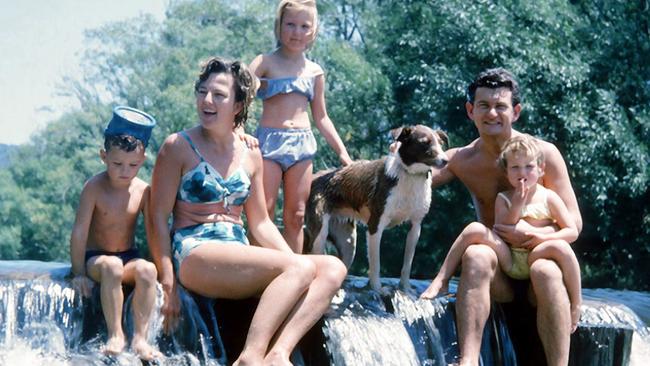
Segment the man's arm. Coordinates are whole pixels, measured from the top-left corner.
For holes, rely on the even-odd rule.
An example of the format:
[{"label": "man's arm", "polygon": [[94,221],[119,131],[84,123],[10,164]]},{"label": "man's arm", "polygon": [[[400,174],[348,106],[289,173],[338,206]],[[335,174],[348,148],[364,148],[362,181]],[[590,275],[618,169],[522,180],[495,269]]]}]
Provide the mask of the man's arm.
[{"label": "man's arm", "polygon": [[576,230],[580,233],[583,225],[581,215],[575,194],[572,187],[565,162],[558,149],[551,143],[539,141],[542,147],[545,155],[546,163],[545,173],[543,179],[543,185],[547,188],[553,191],[562,199],[575,223]]},{"label": "man's arm", "polygon": [[446,151],[445,153],[448,157],[448,163],[444,167],[440,168],[432,168],[431,173],[432,171],[432,188],[436,188],[440,186],[448,183],[452,181],[456,176],[453,171],[454,159],[458,150],[457,148],[453,148]]}]

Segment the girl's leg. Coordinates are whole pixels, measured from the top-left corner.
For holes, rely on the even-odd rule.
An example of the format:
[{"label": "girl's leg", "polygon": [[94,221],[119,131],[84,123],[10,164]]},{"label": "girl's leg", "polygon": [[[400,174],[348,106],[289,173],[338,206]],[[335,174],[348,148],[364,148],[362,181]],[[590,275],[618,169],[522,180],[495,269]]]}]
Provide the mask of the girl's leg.
[{"label": "girl's leg", "polygon": [[265,193],[267,211],[272,221],[275,217],[275,209],[280,186],[282,181],[283,173],[280,165],[270,160],[264,159],[263,162],[263,173],[264,195]]},{"label": "girl's leg", "polygon": [[121,259],[115,256],[103,255],[89,259],[87,266],[87,271],[90,278],[100,283],[100,296],[103,314],[107,325],[108,337],[106,344],[103,348],[104,352],[110,354],[118,354],[122,352],[126,344],[126,341],[121,322],[122,318],[122,310],[124,299],[122,287],[122,281],[124,269]]},{"label": "girl's leg", "polygon": [[261,295],[257,309],[253,317],[242,353],[235,364],[241,365],[258,365],[262,364],[272,338],[291,312],[292,312],[314,280],[316,273],[315,264],[304,256],[288,254],[275,250],[246,245],[212,243],[208,242],[192,250],[182,262],[179,275],[181,283],[188,289],[204,296],[214,298],[241,299]]},{"label": "girl's leg", "polygon": [[438,273],[428,288],[421,294],[421,298],[434,298],[439,294],[448,291],[448,282],[453,275],[460,264],[462,256],[470,245],[477,244],[483,244],[491,247],[497,255],[498,261],[501,267],[504,271],[508,271],[512,265],[512,260],[508,246],[491,230],[482,224],[477,222],[468,224],[452,245]]},{"label": "girl's leg", "polygon": [[292,250],[296,253],[302,253],[304,237],[303,228],[306,204],[310,192],[312,177],[312,160],[304,160],[292,166],[285,172],[284,179],[284,201],[283,220],[284,226],[283,235]]},{"label": "girl's leg", "polygon": [[319,255],[310,255],[306,257],[316,265],[316,277],[305,294],[292,311],[277,333],[275,342],[266,357],[267,364],[288,364],[290,354],[302,337],[321,317],[327,310],[333,297],[339,289],[347,273],[346,267],[339,259],[333,256]]},{"label": "girl's leg", "polygon": [[575,331],[580,317],[580,306],[582,301],[581,292],[581,286],[580,267],[574,252],[571,247],[566,241],[560,240],[551,240],[538,245],[529,253],[529,266],[536,260],[541,258],[554,260],[560,268],[564,279],[564,284],[567,290],[571,306],[571,332]]},{"label": "girl's leg", "polygon": [[156,285],[157,273],[155,265],[151,262],[141,259],[137,259],[128,262],[124,266],[124,270],[123,283],[132,284],[134,285],[132,308],[134,323],[134,334],[131,343],[132,350],[141,358],[145,360],[153,360],[163,355],[147,342],[147,334],[150,318],[155,305],[156,295]]}]

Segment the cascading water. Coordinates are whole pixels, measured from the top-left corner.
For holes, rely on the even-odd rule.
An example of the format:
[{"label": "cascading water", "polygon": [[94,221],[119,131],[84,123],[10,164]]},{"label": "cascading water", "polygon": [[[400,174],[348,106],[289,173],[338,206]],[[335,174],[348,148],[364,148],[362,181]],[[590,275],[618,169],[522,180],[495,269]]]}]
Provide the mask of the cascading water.
[{"label": "cascading water", "polygon": [[[384,284],[391,290],[386,298],[368,290],[366,278],[349,276],[323,320],[311,333],[319,333],[309,342],[303,342],[299,353],[292,358],[297,365],[446,365],[458,359],[453,297],[442,297],[429,301],[418,300],[415,294],[421,292],[428,283],[424,281],[411,281],[415,289],[412,294],[396,291],[397,279],[385,279]],[[96,297],[90,300],[80,298],[68,284],[69,264],[25,261],[0,261],[0,365],[141,365],[135,354],[126,353],[108,360],[99,350],[105,339],[101,312]],[[644,366],[650,364],[650,294],[630,291],[585,289],[583,311],[579,329],[572,337],[571,365],[621,365]],[[161,335],[161,316],[155,313],[150,326],[150,339],[167,357],[159,363],[163,365],[221,365],[226,363],[224,344],[231,345],[233,336],[240,344],[245,334],[251,311],[244,315],[241,306],[220,307],[213,301],[182,293],[181,298],[183,309],[181,325],[172,337]],[[518,365],[502,308],[495,305],[485,329],[481,354],[481,365]],[[241,319],[241,331],[224,333],[224,343],[220,339],[221,326],[225,319]],[[124,328],[128,334],[133,325],[126,315]],[[230,350],[231,361],[237,351]],[[129,314],[129,299],[124,313]]]},{"label": "cascading water", "polygon": [[[133,354],[126,352],[118,356],[107,357],[99,350],[105,339],[105,325],[99,304],[93,304],[93,299],[83,299],[71,287],[66,277],[70,271],[70,264],[29,261],[0,261],[0,365],[46,365],[50,366],[77,365],[139,365],[143,363]],[[173,336],[165,337],[161,335],[162,318],[158,312],[153,313],[149,328],[149,340],[160,347],[168,356],[161,364],[168,365],[223,365],[224,360],[215,358],[213,344],[220,345],[220,340],[214,343],[191,296],[184,294],[181,299],[184,308],[182,325]],[[132,332],[129,298],[125,307],[125,331],[128,335]],[[158,309],[162,298],[159,290]]]}]

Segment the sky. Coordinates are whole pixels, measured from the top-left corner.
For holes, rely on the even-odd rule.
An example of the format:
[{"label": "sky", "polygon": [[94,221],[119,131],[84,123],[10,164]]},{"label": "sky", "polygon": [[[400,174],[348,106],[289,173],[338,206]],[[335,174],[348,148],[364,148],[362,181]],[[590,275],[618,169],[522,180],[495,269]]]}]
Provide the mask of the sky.
[{"label": "sky", "polygon": [[80,59],[83,53],[84,45],[83,31],[89,29],[93,29],[110,22],[132,18],[146,14],[153,14],[158,21],[164,19],[164,12],[169,0],[0,0],[0,144],[21,144],[28,141],[31,134],[45,126],[48,121],[54,120],[64,112],[75,107],[74,101],[56,95],[56,85],[61,83],[65,75],[73,76],[80,74]]}]

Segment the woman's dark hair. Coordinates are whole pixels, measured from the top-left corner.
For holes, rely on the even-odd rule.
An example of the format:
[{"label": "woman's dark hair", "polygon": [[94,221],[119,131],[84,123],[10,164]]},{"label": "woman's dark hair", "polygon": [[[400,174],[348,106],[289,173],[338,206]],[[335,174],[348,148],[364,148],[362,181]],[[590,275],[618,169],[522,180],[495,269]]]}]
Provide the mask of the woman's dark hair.
[{"label": "woman's dark hair", "polygon": [[479,73],[475,80],[469,85],[467,92],[467,99],[469,103],[473,104],[477,88],[482,87],[493,89],[501,88],[501,87],[509,89],[512,93],[512,106],[515,106],[521,102],[520,90],[517,82],[513,75],[510,72],[503,68],[492,68]]},{"label": "woman's dark hair", "polygon": [[195,92],[197,92],[201,84],[208,79],[211,74],[229,73],[233,78],[234,82],[235,102],[242,104],[242,109],[235,117],[235,128],[241,126],[246,122],[248,114],[248,108],[254,97],[255,89],[255,84],[252,76],[246,65],[239,61],[231,61],[216,57],[210,57],[203,65],[199,76],[194,85]]}]

